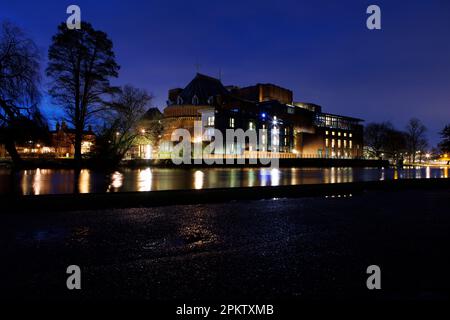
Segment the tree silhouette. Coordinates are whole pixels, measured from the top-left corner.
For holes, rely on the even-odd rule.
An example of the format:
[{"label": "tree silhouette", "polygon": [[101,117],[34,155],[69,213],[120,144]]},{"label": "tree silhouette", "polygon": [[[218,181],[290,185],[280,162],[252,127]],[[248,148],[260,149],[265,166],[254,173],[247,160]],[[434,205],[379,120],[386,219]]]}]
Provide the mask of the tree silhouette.
[{"label": "tree silhouette", "polygon": [[442,139],[439,145],[440,150],[445,153],[450,153],[450,125],[446,125],[445,127],[440,133]]},{"label": "tree silhouette", "polygon": [[96,153],[98,158],[102,158],[111,161],[111,164],[114,165],[121,161],[127,152],[137,143],[139,139],[148,139],[151,132],[140,127],[141,118],[152,98],[145,90],[126,85],[120,91],[109,104],[109,111],[103,131],[97,140],[97,148]]},{"label": "tree silhouette", "polygon": [[3,22],[0,28],[0,143],[4,143],[6,148],[14,163],[19,163],[21,159],[16,149],[16,143],[20,143],[32,139],[38,139],[43,137],[48,129],[45,119],[40,112],[37,106],[40,99],[40,95],[38,87],[40,82],[39,64],[40,60],[39,52],[35,43],[24,34],[21,29],[8,22]]},{"label": "tree silhouette", "polygon": [[428,144],[425,134],[427,130],[420,120],[416,118],[411,118],[406,127],[406,134],[407,144],[411,159],[413,163],[415,162],[416,154],[418,151],[422,152],[424,148],[426,148]]},{"label": "tree silhouette", "polygon": [[45,73],[52,79],[49,91],[55,102],[65,109],[67,121],[73,125],[75,130],[75,161],[81,160],[81,152],[82,134],[88,123],[95,118],[100,116],[107,106],[104,102],[107,95],[117,92],[117,88],[111,86],[110,79],[118,76],[119,67],[115,60],[112,41],[108,37],[106,33],[94,29],[90,23],[82,22],[81,29],[69,30],[64,22],[59,25],[57,34],[53,36],[51,45],[48,52],[49,63]]}]

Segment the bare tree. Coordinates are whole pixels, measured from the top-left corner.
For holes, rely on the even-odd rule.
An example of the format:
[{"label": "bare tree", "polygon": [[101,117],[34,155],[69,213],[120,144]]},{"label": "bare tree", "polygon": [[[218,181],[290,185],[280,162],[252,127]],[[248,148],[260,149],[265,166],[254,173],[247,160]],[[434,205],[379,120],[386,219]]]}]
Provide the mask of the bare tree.
[{"label": "bare tree", "polygon": [[364,140],[365,144],[368,148],[374,157],[381,158],[381,153],[385,152],[385,148],[388,138],[388,132],[394,129],[393,128],[392,124],[388,122],[384,122],[380,123],[369,123],[364,129]]},{"label": "bare tree", "polygon": [[445,153],[450,153],[450,125],[446,125],[442,131],[440,132],[441,138],[442,139],[438,146],[439,146],[440,150]]},{"label": "bare tree", "polygon": [[410,154],[410,161],[415,162],[417,152],[423,152],[426,147],[427,147],[428,143],[425,134],[427,130],[420,120],[416,118],[411,118],[406,127],[406,134],[407,144],[408,150]]},{"label": "bare tree", "polygon": [[144,137],[146,138],[149,133],[141,129],[139,125],[140,120],[152,98],[145,90],[135,88],[129,85],[125,85],[109,104],[109,115],[104,129],[98,140],[97,153],[98,157],[110,160],[115,164],[122,160],[125,155],[137,141],[137,139]]},{"label": "bare tree", "polygon": [[75,161],[81,160],[81,146],[83,132],[90,120],[105,111],[105,96],[116,92],[117,88],[111,86],[109,79],[118,76],[119,67],[116,62],[112,43],[105,32],[96,30],[88,23],[82,22],[80,30],[69,30],[64,22],[58,26],[58,33],[54,36],[48,53],[49,63],[46,71],[48,76],[52,79],[50,93],[56,102],[65,109],[68,121],[75,127]]},{"label": "bare tree", "polygon": [[39,68],[40,56],[37,47],[33,41],[25,35],[21,29],[8,22],[3,22],[0,27],[0,142],[4,143],[6,149],[15,163],[21,160],[15,146],[16,142],[25,139],[29,135],[35,135],[40,127],[45,127],[46,123],[37,106],[40,98],[39,88],[40,78]]}]

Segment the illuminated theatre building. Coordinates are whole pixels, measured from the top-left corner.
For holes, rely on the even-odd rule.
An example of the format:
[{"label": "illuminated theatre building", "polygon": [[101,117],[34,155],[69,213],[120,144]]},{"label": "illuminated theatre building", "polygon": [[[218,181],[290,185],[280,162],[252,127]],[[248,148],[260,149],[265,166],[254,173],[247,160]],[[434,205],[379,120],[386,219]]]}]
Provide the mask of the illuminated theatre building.
[{"label": "illuminated theatre building", "polygon": [[[293,102],[293,94],[290,90],[271,84],[262,84],[241,88],[233,86],[224,86],[220,80],[197,73],[195,78],[184,88],[170,89],[168,98],[167,107],[163,110],[164,131],[160,147],[160,154],[171,151],[174,143],[170,141],[172,132],[176,129],[183,128],[189,130],[192,144],[199,143],[203,145],[209,144],[209,137],[208,130],[217,129],[221,131],[225,140],[225,129],[232,129],[255,130],[259,138],[259,129],[263,129],[267,134],[261,135],[263,141],[259,140],[257,150],[253,150],[247,139],[240,145],[233,143],[215,151],[223,156],[243,157],[266,156],[274,153],[283,158],[355,158],[362,157],[363,131],[360,119],[331,114],[323,113],[320,106],[312,103],[301,103]],[[194,136],[194,121],[201,121],[203,129],[206,134],[202,136]]]}]

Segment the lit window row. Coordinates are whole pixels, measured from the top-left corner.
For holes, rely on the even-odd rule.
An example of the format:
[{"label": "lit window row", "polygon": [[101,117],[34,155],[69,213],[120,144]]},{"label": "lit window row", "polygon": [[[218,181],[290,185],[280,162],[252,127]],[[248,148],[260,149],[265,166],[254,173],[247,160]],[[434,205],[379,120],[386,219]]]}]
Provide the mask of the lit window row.
[{"label": "lit window row", "polygon": [[[345,140],[337,139],[337,147],[340,148],[341,148],[342,145],[345,148],[347,148],[347,140]],[[336,139],[331,139],[331,147],[334,148],[336,147]],[[329,147],[329,140],[327,137],[325,140],[325,147]],[[353,147],[352,140],[349,140],[348,143],[348,147],[351,148]]]},{"label": "lit window row", "polygon": [[[347,137],[347,132],[342,132],[344,133],[338,132],[337,131],[337,136],[339,136],[344,135],[342,136]],[[332,136],[335,136],[336,134],[335,130],[334,132],[333,130],[331,133]],[[348,133],[348,137],[352,138],[351,137],[353,136],[352,133]],[[325,131],[325,135],[329,135],[329,131],[327,131],[329,130]]]}]

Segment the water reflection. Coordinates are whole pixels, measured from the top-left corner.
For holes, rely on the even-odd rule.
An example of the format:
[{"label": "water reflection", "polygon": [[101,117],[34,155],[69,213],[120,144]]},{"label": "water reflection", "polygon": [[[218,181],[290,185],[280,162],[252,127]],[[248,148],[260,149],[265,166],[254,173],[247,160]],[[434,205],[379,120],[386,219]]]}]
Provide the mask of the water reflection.
[{"label": "water reflection", "polygon": [[256,178],[255,174],[255,170],[251,169],[250,168],[247,172],[247,176],[248,186],[251,187],[255,186]]},{"label": "water reflection", "polygon": [[108,189],[108,191],[118,192],[117,191],[122,187],[123,183],[123,174],[118,171],[117,171],[113,173],[111,177],[111,183]]},{"label": "water reflection", "polygon": [[198,171],[195,172],[194,177],[194,188],[197,189],[201,189],[203,188],[204,178],[204,174],[203,172],[198,170]]},{"label": "water reflection", "polygon": [[86,169],[84,169],[80,171],[78,187],[80,193],[89,193],[91,189],[90,186],[90,171]]},{"label": "water reflection", "polygon": [[268,170],[269,169],[263,168],[261,169],[260,170],[260,186],[267,186],[268,176]]},{"label": "water reflection", "polygon": [[199,170],[171,168],[173,169],[157,168],[125,169],[109,174],[105,172],[98,172],[86,169],[81,170],[47,169],[25,170],[13,173],[9,170],[0,169],[0,193],[6,193],[17,192],[21,194],[28,195],[71,193],[146,191],[161,190],[194,189],[238,187],[269,186],[324,183],[343,183],[348,182],[424,178],[448,178],[448,167],[434,167],[418,168],[411,167],[403,169],[353,168],[282,168],[278,169],[264,168],[206,168]]},{"label": "water reflection", "polygon": [[38,168],[33,178],[33,187],[34,193],[35,195],[39,195],[41,191],[41,170]]},{"label": "water reflection", "polygon": [[140,191],[151,191],[152,185],[152,172],[150,168],[146,168],[148,169],[138,171],[138,179],[137,186],[138,184],[137,190]]},{"label": "water reflection", "polygon": [[270,173],[271,183],[272,186],[278,186],[280,182],[280,170],[275,168],[273,168]]}]

